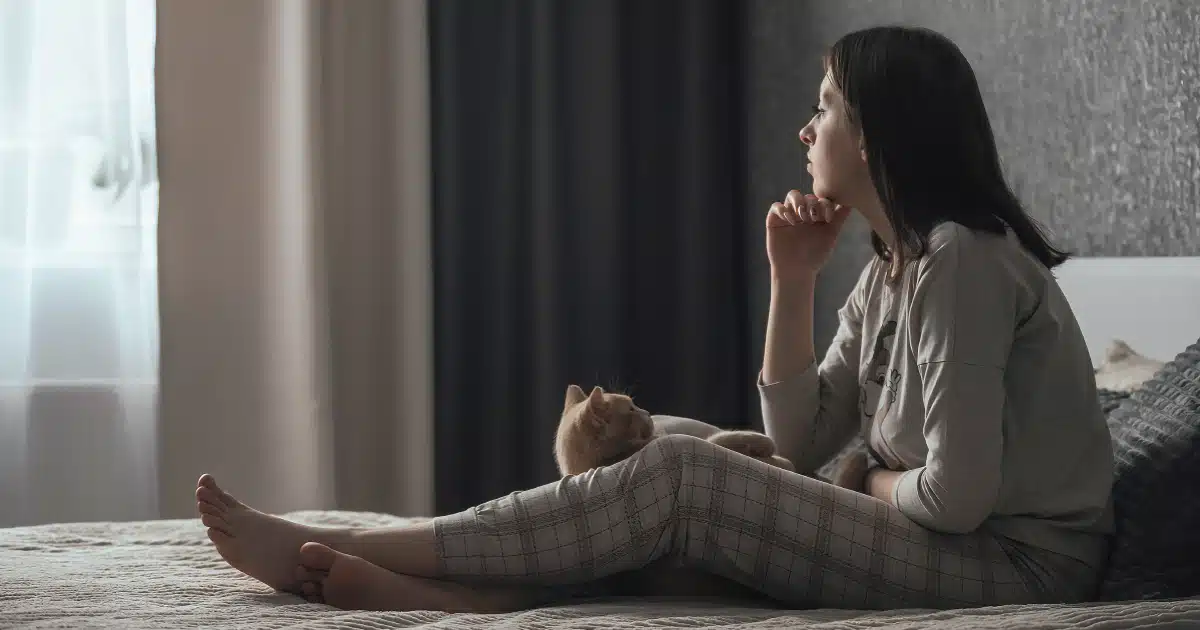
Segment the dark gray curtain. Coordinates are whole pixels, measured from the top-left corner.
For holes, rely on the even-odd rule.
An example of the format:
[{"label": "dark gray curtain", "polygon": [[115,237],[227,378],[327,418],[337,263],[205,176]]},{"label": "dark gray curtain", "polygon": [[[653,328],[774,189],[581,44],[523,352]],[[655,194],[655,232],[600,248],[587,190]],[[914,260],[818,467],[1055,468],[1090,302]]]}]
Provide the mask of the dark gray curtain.
[{"label": "dark gray curtain", "polygon": [[751,426],[754,367],[762,351],[750,343],[746,281],[748,269],[743,106],[743,4],[732,0],[615,1],[441,0],[431,3],[434,186],[436,502],[440,514],[556,479],[551,445],[567,385],[620,387],[653,412],[694,417],[728,426]]}]

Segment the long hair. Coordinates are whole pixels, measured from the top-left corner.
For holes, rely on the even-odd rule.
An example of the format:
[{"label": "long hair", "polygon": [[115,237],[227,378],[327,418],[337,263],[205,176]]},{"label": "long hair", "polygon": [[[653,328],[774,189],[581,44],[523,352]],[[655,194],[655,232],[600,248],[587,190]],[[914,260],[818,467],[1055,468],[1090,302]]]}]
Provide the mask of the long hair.
[{"label": "long hair", "polygon": [[971,229],[1002,235],[1009,227],[1025,249],[1050,269],[1066,261],[1070,254],[1051,245],[1041,226],[1025,211],[1004,178],[994,136],[973,69],[958,47],[949,39],[929,29],[885,25],[849,33],[835,43],[825,58],[826,71],[845,101],[850,119],[861,130],[870,176],[897,241],[894,253],[873,233],[871,242],[877,254],[898,271],[909,257],[924,256],[933,227],[951,220]]}]

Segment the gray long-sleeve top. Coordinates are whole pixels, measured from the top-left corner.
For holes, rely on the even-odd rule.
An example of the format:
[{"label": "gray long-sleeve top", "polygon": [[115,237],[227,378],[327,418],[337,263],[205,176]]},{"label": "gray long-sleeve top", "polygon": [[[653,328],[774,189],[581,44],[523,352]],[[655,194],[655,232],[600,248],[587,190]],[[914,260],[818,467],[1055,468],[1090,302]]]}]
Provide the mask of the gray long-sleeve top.
[{"label": "gray long-sleeve top", "polygon": [[1050,272],[1022,248],[1015,237],[977,233],[953,222],[935,228],[926,255],[907,264],[896,281],[887,282],[888,264],[877,258],[868,264],[840,313],[840,328],[822,362],[774,383],[759,382],[766,431],[801,472],[814,471],[859,431],[887,468],[903,472],[891,501],[907,517],[931,530],[962,534],[984,526],[1001,535],[1091,563],[1103,560],[1105,535],[1112,532],[1111,494],[1113,463],[1110,436],[1098,402],[1093,369],[1083,336],[1067,301]]}]

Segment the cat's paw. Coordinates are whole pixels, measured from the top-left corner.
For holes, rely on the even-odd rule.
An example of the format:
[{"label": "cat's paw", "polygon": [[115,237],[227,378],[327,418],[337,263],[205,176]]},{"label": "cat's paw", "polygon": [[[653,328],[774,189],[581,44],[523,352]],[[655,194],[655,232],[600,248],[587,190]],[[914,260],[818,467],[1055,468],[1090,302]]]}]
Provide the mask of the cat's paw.
[{"label": "cat's paw", "polygon": [[789,459],[777,455],[773,455],[768,458],[764,458],[764,461],[771,464],[776,467],[792,472],[796,472],[796,469],[794,465]]},{"label": "cat's paw", "polygon": [[768,458],[774,455],[777,450],[773,439],[764,434],[751,431],[722,431],[709,437],[707,441],[730,450],[755,458]]}]

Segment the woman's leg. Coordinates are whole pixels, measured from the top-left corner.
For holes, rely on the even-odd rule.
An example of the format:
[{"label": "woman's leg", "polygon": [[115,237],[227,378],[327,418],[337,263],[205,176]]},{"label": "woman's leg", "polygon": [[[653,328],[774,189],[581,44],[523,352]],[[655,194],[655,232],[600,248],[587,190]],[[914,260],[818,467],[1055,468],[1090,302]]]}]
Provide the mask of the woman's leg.
[{"label": "woman's leg", "polygon": [[[271,540],[289,540],[299,534],[397,573],[506,587],[579,584],[638,568],[670,554],[682,564],[737,581],[791,605],[856,608],[951,607],[1057,600],[1063,596],[1041,588],[1006,553],[1004,543],[984,532],[961,536],[937,534],[921,528],[882,501],[778,469],[688,436],[665,436],[623,462],[503,498],[417,527],[370,531],[318,530],[284,533],[275,521],[259,530],[276,530]],[[266,557],[272,544],[261,535],[242,546],[243,553]],[[250,511],[231,518],[227,509],[224,521],[211,516],[210,527],[240,529],[231,523]],[[219,530],[214,536],[219,549],[239,534]]]},{"label": "woman's leg", "polygon": [[432,546],[432,529],[424,525],[399,528],[367,529],[333,528],[308,526],[254,510],[220,488],[211,476],[205,474],[199,481],[196,493],[198,511],[218,552],[232,567],[278,590],[305,596],[310,601],[327,603],[344,608],[380,610],[440,610],[448,612],[505,612],[533,607],[565,594],[560,590],[540,588],[471,587],[452,582],[397,574],[359,557],[336,551],[332,547],[348,550],[368,558],[384,559],[397,558],[407,563],[422,556],[404,552],[427,537],[426,546]]},{"label": "woman's leg", "polygon": [[[427,575],[459,581],[511,585],[577,584],[636,569],[670,554],[682,564],[733,580],[793,606],[868,608],[930,607],[941,608],[1060,600],[1070,596],[1043,587],[1005,551],[1012,545],[983,531],[961,536],[941,534],[921,528],[885,502],[779,469],[687,436],[668,436],[655,441],[624,462],[434,520],[436,571]],[[388,568],[406,573],[401,562]]]},{"label": "woman's leg", "polygon": [[416,577],[392,572],[362,558],[342,553],[319,543],[306,543],[300,550],[301,565],[296,572],[301,585],[301,592],[308,601],[350,610],[436,610],[445,612],[500,613],[529,609],[548,603],[561,594],[549,589],[534,587],[474,587],[447,581]]}]

